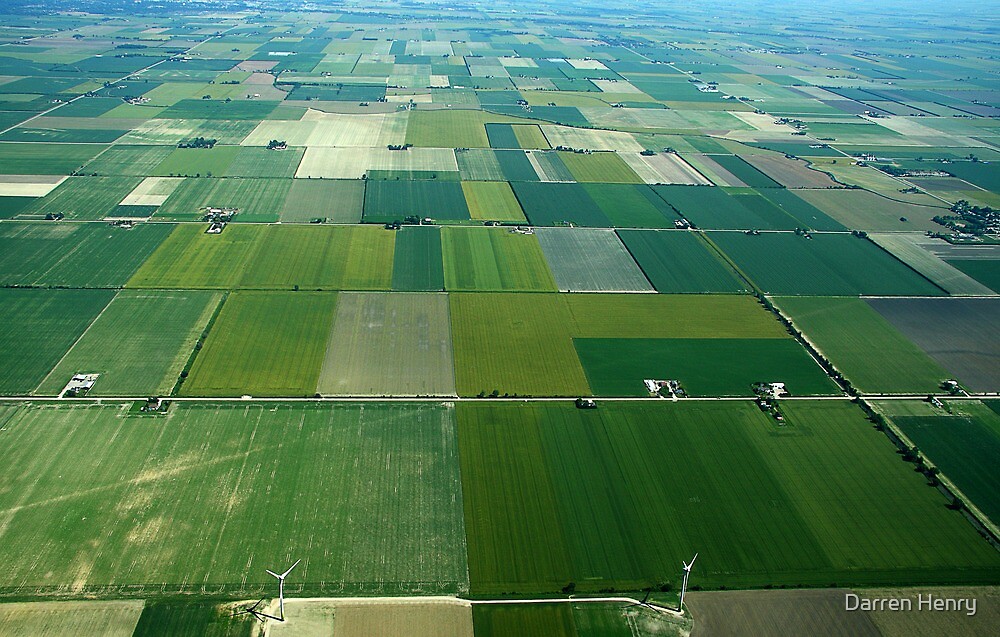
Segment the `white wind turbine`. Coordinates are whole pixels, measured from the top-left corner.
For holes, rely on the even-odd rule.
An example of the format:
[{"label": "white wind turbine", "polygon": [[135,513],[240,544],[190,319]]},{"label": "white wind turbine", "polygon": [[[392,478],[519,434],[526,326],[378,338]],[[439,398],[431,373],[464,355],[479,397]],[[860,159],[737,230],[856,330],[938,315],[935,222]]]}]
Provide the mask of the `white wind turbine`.
[{"label": "white wind turbine", "polygon": [[694,563],[698,556],[697,552],[689,563],[687,563],[682,561],[684,573],[683,578],[678,610],[679,612],[683,612],[683,602],[687,587],[690,573]]},{"label": "white wind turbine", "polygon": [[284,603],[283,594],[284,582],[289,573],[294,569],[301,560],[300,558],[288,569],[280,575],[269,570],[265,569],[267,573],[277,578],[279,582],[279,621],[285,621],[284,617],[283,604]]}]

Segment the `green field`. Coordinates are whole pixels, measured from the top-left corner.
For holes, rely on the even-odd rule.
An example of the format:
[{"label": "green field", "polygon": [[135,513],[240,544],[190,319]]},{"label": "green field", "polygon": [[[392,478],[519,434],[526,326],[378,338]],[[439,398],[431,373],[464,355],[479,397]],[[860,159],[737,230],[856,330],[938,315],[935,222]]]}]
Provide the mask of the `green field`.
[{"label": "green field", "polygon": [[730,267],[696,234],[687,232],[660,231],[619,230],[618,235],[653,286],[661,293],[737,293],[746,291],[747,287]]},{"label": "green field", "polygon": [[500,394],[583,396],[589,392],[585,376],[576,354],[567,327],[572,318],[561,296],[553,294],[538,295],[469,293],[449,295],[456,382],[459,395],[467,396],[496,391]]},{"label": "green field", "polygon": [[471,219],[476,219],[500,221],[526,221],[525,216],[509,184],[502,181],[462,181],[462,188],[470,214]]},{"label": "green field", "polygon": [[924,403],[908,403],[900,406],[883,402],[877,405],[915,446],[984,513],[994,522],[1000,519],[1000,484],[995,467],[1000,448],[1000,415],[984,403],[968,401],[948,401],[948,411],[936,409]]},{"label": "green field", "polygon": [[996,292],[1000,289],[1000,260],[984,259],[980,260],[968,259],[955,259],[946,261],[951,265]]},{"label": "green field", "polygon": [[116,145],[109,148],[91,161],[87,163],[84,170],[85,174],[96,174],[102,176],[147,176],[173,152],[173,148],[166,146],[140,146]]},{"label": "green field", "polygon": [[644,338],[575,338],[574,343],[594,394],[608,396],[649,396],[643,380],[677,380],[690,396],[753,396],[752,385],[757,382],[783,382],[790,394],[795,396],[834,394],[839,390],[836,385],[800,345],[792,339]]},{"label": "green field", "polygon": [[292,184],[280,213],[281,222],[308,222],[314,219],[324,219],[336,223],[357,223],[361,221],[364,199],[365,182],[358,180],[317,180],[295,179]]},{"label": "green field", "polygon": [[19,286],[114,287],[123,286],[140,266],[172,232],[174,227],[168,224],[141,224],[131,229],[112,228],[102,223],[60,223],[40,222],[12,223],[0,225],[0,284]]},{"label": "green field", "polygon": [[731,295],[699,295],[580,294],[562,296],[572,315],[571,331],[576,338],[763,338],[786,339],[788,334],[777,320],[751,297]]},{"label": "green field", "polygon": [[[706,229],[793,229],[796,221],[761,197],[755,195],[755,191],[749,191],[746,196],[735,196],[723,188],[704,186],[667,185],[652,187],[654,191],[697,228]],[[759,209],[754,209],[754,204],[759,204]]]},{"label": "green field", "polygon": [[388,289],[391,281],[394,235],[379,228],[358,226],[254,226],[231,224],[221,235],[206,235],[202,225],[180,225],[129,282],[129,287],[149,288],[280,289]]},{"label": "green field", "polygon": [[460,404],[457,408],[472,591],[479,594],[557,592],[572,581],[578,591],[630,590],[667,583],[678,587],[681,561],[699,551],[698,584],[704,586],[830,585],[995,580],[1000,557],[943,498],[894,454],[894,446],[850,403],[786,403],[787,424],[780,426],[751,404],[670,403],[642,404],[603,403],[596,411],[579,411],[570,404]]},{"label": "green field", "polygon": [[142,180],[134,177],[70,177],[49,194],[37,200],[35,204],[24,210],[24,214],[43,215],[61,213],[69,220],[97,220],[113,215],[118,205]]},{"label": "green field", "polygon": [[[389,289],[393,270],[394,234],[381,228],[368,226],[283,226],[271,225],[262,229],[258,245],[240,282],[241,287],[248,288],[313,290],[318,289]],[[221,237],[233,230],[230,226]]]},{"label": "green field", "polygon": [[161,637],[169,635],[184,637],[195,637],[203,635],[207,637],[253,637],[256,621],[250,615],[233,616],[233,605],[226,605],[211,601],[194,602],[187,600],[169,600],[148,602],[143,608],[131,637]]},{"label": "green field", "polygon": [[900,393],[937,392],[942,381],[951,375],[861,299],[853,298],[795,297],[782,297],[774,300],[780,309],[818,350],[858,389],[872,393]]},{"label": "green field", "polygon": [[159,209],[156,214],[157,218],[185,221],[201,220],[205,213],[204,208],[236,208],[240,211],[233,220],[249,222],[270,222],[277,221],[293,181],[286,179],[221,179],[203,178],[186,178]]},{"label": "green field", "polygon": [[10,289],[0,288],[0,305],[3,309],[3,319],[0,323],[0,356],[5,362],[0,373],[0,394],[9,395],[27,394],[33,391],[48,373],[113,298],[114,292],[101,290],[72,290]]},{"label": "green field", "polygon": [[478,605],[473,607],[473,617],[476,637],[505,637],[514,635],[525,637],[679,637],[690,633],[690,620],[671,617],[649,608],[636,605],[626,606],[619,603],[554,603],[550,604],[516,604]]},{"label": "green field", "polygon": [[[727,339],[787,340],[791,345],[758,345],[759,350],[778,352],[789,369],[799,372],[806,392],[828,389],[825,379],[816,376],[811,362],[789,339],[779,323],[750,298],[737,296],[688,296],[641,294],[451,294],[451,315],[457,388],[460,396],[497,392],[524,395],[587,395],[590,391],[573,339],[720,339],[720,343],[706,344],[719,360],[727,360]],[[627,357],[611,357],[606,374],[625,376],[634,372]],[[737,394],[745,394],[750,384],[761,377],[739,382]],[[652,364],[665,360],[668,353],[657,352]],[[702,373],[695,360],[685,364],[696,373]],[[757,369],[767,371],[767,362],[758,362]],[[712,364],[711,355],[702,365]]]},{"label": "green field", "polygon": [[431,112],[417,111],[411,113],[406,132],[406,142],[419,147],[468,148],[489,148],[490,144],[484,124],[489,121],[502,121],[506,118],[479,111],[468,110]]},{"label": "green field", "polygon": [[737,155],[714,155],[710,158],[715,162],[734,175],[748,186],[755,188],[781,188],[779,184]]},{"label": "green field", "polygon": [[238,152],[229,164],[225,172],[226,177],[293,178],[304,153],[304,148],[288,148],[284,150],[270,150],[266,148],[252,147],[240,147]]},{"label": "green field", "polygon": [[536,236],[513,233],[504,228],[463,228],[451,227],[442,229],[442,246],[444,257],[445,289],[457,291],[556,291],[556,286],[545,260],[542,250]]},{"label": "green field", "polygon": [[579,182],[612,183],[643,184],[642,179],[614,152],[574,153],[559,153],[560,160],[569,170],[575,180]]},{"label": "green field", "polygon": [[365,293],[343,293],[338,296],[336,314],[317,389],[321,394],[376,396],[455,395],[448,297],[443,294]]},{"label": "green field", "polygon": [[455,594],[468,589],[455,428],[452,411],[437,405],[297,405],[249,403],[229,406],[207,403],[199,405],[175,405],[168,416],[127,416],[129,405],[42,407],[14,405],[0,407],[7,442],[0,451],[4,488],[0,493],[4,521],[0,551],[9,571],[0,594],[134,594],[140,584],[148,595],[211,595],[240,599],[273,596],[274,580],[264,569],[283,569],[302,558],[286,589],[287,597],[344,595]]},{"label": "green field", "polygon": [[778,295],[943,295],[943,291],[871,242],[848,234],[815,234],[809,239],[789,233],[764,233],[754,236],[731,232],[712,232],[707,235],[734,262],[741,271],[766,293]]},{"label": "green field", "polygon": [[217,288],[230,289],[236,287],[249,265],[264,231],[262,226],[229,225],[221,235],[209,235],[205,233],[205,225],[184,224],[177,226],[128,282],[128,287],[145,288]]},{"label": "green field", "polygon": [[597,204],[591,198],[582,184],[524,182],[511,183],[515,193],[527,217],[533,225],[546,226],[575,225],[597,227],[612,227],[612,223]]},{"label": "green field", "polygon": [[315,391],[333,319],[336,293],[294,292],[236,292],[229,295],[202,348],[196,357],[189,376],[181,387],[181,394],[192,396],[238,396],[246,394],[262,396],[312,396]]},{"label": "green field", "polygon": [[0,174],[24,174],[69,175],[105,150],[106,146],[98,144],[86,144],[0,143]]},{"label": "green field", "polygon": [[677,216],[667,203],[662,200],[655,192],[645,185],[587,183],[584,187],[588,195],[599,207],[616,228],[657,228],[672,227]]},{"label": "green field", "polygon": [[57,395],[73,375],[79,373],[101,373],[100,378],[89,394],[99,396],[162,396],[170,393],[194,349],[197,340],[221,300],[221,294],[212,292],[186,291],[122,291],[111,303],[41,384],[36,393],[44,395]]},{"label": "green field", "polygon": [[364,219],[376,223],[385,221],[402,220],[409,216],[448,220],[461,220],[470,218],[470,213],[461,184],[457,182],[428,180],[391,181],[373,180],[368,182],[365,190]]},{"label": "green field", "polygon": [[441,233],[440,228],[428,226],[406,226],[396,232],[395,249],[393,260],[392,289],[399,291],[439,291],[444,289],[444,278]]},{"label": "green field", "polygon": [[238,146],[216,146],[212,148],[177,148],[158,165],[150,174],[158,176],[213,177],[221,177],[242,149]]}]

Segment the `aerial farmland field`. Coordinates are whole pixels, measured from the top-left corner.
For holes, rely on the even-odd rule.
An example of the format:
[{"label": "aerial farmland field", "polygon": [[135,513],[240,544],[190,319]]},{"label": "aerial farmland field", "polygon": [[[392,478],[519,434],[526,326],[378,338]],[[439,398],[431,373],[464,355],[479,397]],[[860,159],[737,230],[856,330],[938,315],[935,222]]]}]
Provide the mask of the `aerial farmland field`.
[{"label": "aerial farmland field", "polygon": [[171,233],[174,228],[170,224],[144,225],[130,229],[110,228],[103,224],[68,224],[21,223],[0,225],[0,282],[8,286],[119,287],[125,284],[132,275]]},{"label": "aerial farmland field", "polygon": [[[254,404],[177,406],[167,416],[127,416],[129,404],[61,408],[6,405],[0,407],[11,444],[3,448],[3,467],[25,466],[29,472],[10,472],[5,479],[3,556],[9,571],[2,592],[35,590],[44,595],[149,585],[178,593],[195,593],[207,586],[218,594],[257,596],[272,579],[263,570],[285,562],[290,552],[303,559],[294,594],[400,594],[457,593],[467,589],[462,512],[454,422],[451,410],[435,405],[365,405],[330,407]],[[33,559],[33,546],[51,546],[42,559]],[[381,559],[387,546],[391,542],[393,558]],[[290,528],[285,521],[290,514],[300,521]],[[69,515],[75,520],[68,526],[58,522]],[[324,527],[322,540],[313,532]]]},{"label": "aerial farmland field", "polygon": [[816,234],[808,238],[786,233],[764,233],[754,236],[732,232],[712,232],[707,235],[736,265],[742,273],[767,293],[779,295],[914,295],[941,296],[944,291],[866,239],[846,234]]},{"label": "aerial farmland field", "polygon": [[[1000,614],[1000,506],[997,502],[1000,428],[1000,57],[990,3],[585,3],[329,2],[10,0],[0,7],[0,563],[0,636],[103,634],[139,637],[711,637],[715,635],[993,635]],[[978,598],[979,614],[849,611],[848,593],[911,599],[920,592]]]},{"label": "aerial farmland field", "polygon": [[203,348],[198,352],[188,378],[180,389],[185,395],[204,396],[230,396],[237,392],[267,396],[306,396],[314,393],[330,331],[337,297],[335,293],[299,292],[235,292],[229,295]]},{"label": "aerial farmland field", "polygon": [[[472,590],[480,593],[556,591],[574,581],[577,591],[637,587],[677,581],[677,565],[696,551],[702,555],[701,582],[723,581],[749,586],[792,584],[876,584],[881,580],[924,582],[950,577],[991,580],[990,569],[1000,558],[956,512],[946,509],[943,497],[896,457],[892,444],[848,404],[816,402],[788,406],[783,428],[749,404],[609,405],[595,412],[582,412],[569,405],[458,405],[458,418]],[[709,462],[693,464],[683,459],[708,444],[713,449]],[[731,544],[729,529],[760,539],[748,544]],[[816,457],[835,457],[836,463],[815,462]],[[730,489],[733,480],[747,489]]]},{"label": "aerial farmland field", "polygon": [[996,411],[997,402],[949,402],[945,408],[937,408],[928,404],[914,401],[894,403],[883,401],[876,404],[878,409],[888,417],[892,423],[961,489],[962,493],[968,498],[993,521],[1000,519],[1000,502],[996,473],[991,469],[1000,445],[1000,412]]},{"label": "aerial farmland field", "polygon": [[618,235],[651,283],[662,293],[710,293],[745,292],[747,287],[730,267],[719,257],[711,252],[711,248],[699,237],[690,233],[663,231],[618,230]]},{"label": "aerial farmland field", "polygon": [[338,296],[336,314],[318,385],[318,392],[328,394],[372,396],[455,395],[455,388],[451,336],[448,315],[448,298],[443,294],[393,293],[343,293]]},{"label": "aerial farmland field", "polygon": [[58,395],[73,375],[79,373],[100,373],[99,382],[90,393],[94,395],[136,396],[169,394],[177,382],[180,374],[194,350],[195,344],[221,300],[221,293],[202,291],[123,291],[118,295],[48,375],[35,392],[44,395]]},{"label": "aerial farmland field", "polygon": [[537,231],[539,241],[560,290],[566,292],[641,292],[652,291],[652,287],[627,250],[613,230],[564,228],[542,228]]},{"label": "aerial farmland field", "polygon": [[7,395],[28,394],[35,388],[104,309],[114,296],[114,292],[102,290],[84,290],[0,289],[0,296],[3,300],[4,320],[0,326],[0,350],[6,363],[0,376],[0,393]]},{"label": "aerial farmland field", "polygon": [[805,335],[851,382],[864,391],[883,393],[934,392],[947,377],[948,372],[871,308],[862,299],[835,297],[783,297],[775,299],[780,308]]},{"label": "aerial farmland field", "polygon": [[556,291],[556,285],[536,236],[521,234],[498,228],[482,229],[453,227],[442,230],[442,247],[444,258],[445,287],[450,291],[480,290],[485,291]]}]

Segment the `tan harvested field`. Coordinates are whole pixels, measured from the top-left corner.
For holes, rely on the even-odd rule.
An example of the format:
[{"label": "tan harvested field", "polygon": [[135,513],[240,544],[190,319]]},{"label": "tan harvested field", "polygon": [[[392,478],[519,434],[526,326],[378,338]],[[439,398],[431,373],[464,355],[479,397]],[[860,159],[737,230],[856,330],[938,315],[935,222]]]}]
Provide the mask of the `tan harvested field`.
[{"label": "tan harvested field", "polygon": [[45,196],[63,182],[68,177],[52,175],[7,175],[0,177],[0,196],[35,197]]},{"label": "tan harvested field", "polygon": [[386,148],[344,148],[310,147],[306,151],[296,173],[297,178],[308,178],[359,179],[370,170],[429,171],[459,171],[453,149],[448,148],[411,148],[406,151],[391,151]]},{"label": "tan harvested field", "polygon": [[185,178],[175,177],[147,177],[127,196],[121,201],[120,205],[161,206]]},{"label": "tan harvested field", "polygon": [[[406,598],[396,601],[383,599],[378,600],[322,599],[286,599],[285,609],[286,623],[269,622],[266,632],[267,637],[324,637],[332,634],[338,637],[473,637],[472,607],[468,603],[453,599],[427,598],[422,599]],[[277,614],[277,604],[273,602],[272,614]]]},{"label": "tan harvested field", "polygon": [[249,72],[258,71],[265,71],[269,70],[278,64],[278,60],[262,60],[256,61],[250,60],[246,60],[239,63],[236,67],[236,69]]},{"label": "tan harvested field", "polygon": [[922,233],[873,233],[869,235],[874,242],[947,291],[950,295],[995,296],[995,292],[969,276],[935,254],[932,250],[939,244],[945,244],[943,240],[931,238]]},{"label": "tan harvested field", "polygon": [[272,139],[286,140],[292,146],[327,147],[379,147],[391,144],[401,144],[405,141],[408,113],[354,114],[329,113],[309,108],[299,121],[263,121],[243,140],[242,145],[265,146]]},{"label": "tan harvested field", "polygon": [[335,319],[318,384],[318,392],[325,394],[379,396],[402,395],[455,395],[455,386],[448,303],[447,295],[422,293],[345,293],[339,295]]},{"label": "tan harvested field", "polygon": [[810,169],[805,161],[798,159],[788,159],[780,155],[748,154],[742,156],[744,160],[785,187],[790,188],[811,188],[816,189],[823,188],[840,187],[840,185],[833,181],[827,173]]},{"label": "tan harvested field", "polygon": [[850,591],[835,589],[820,590],[690,592],[684,601],[694,621],[691,637],[742,637],[748,635],[759,637],[786,637],[790,635],[821,635],[825,637],[880,637],[880,633],[867,613],[845,611],[845,594]]},{"label": "tan harvested field", "polygon": [[[750,635],[761,636],[814,635],[856,637],[973,637],[995,635],[1000,621],[1000,587],[942,587],[938,588],[871,589],[849,590],[845,589],[695,592],[689,593],[685,603],[692,615],[695,625],[690,637],[720,637]],[[891,599],[909,599],[911,610],[863,610],[847,611],[847,594],[868,600]],[[920,608],[918,594],[926,598],[976,599],[976,614],[970,616],[967,609],[934,611]]]},{"label": "tan harvested field", "polygon": [[123,601],[81,601],[6,603],[0,604],[0,637],[61,637],[67,635],[99,635],[103,637],[131,637],[141,614],[144,604],[142,600]]},{"label": "tan harvested field", "polygon": [[[798,190],[794,193],[848,228],[872,232],[885,231],[913,231],[940,230],[941,227],[932,221],[933,216],[942,214],[945,209],[913,204],[895,200],[861,189],[824,189],[820,190]],[[899,220],[905,218],[905,223]]]},{"label": "tan harvested field", "polygon": [[563,126],[547,126],[541,128],[551,147],[563,146],[576,149],[603,150],[610,150],[622,152],[640,152],[645,149],[638,143],[630,133],[615,131],[576,128]]},{"label": "tan harvested field", "polygon": [[747,185],[730,172],[713,160],[708,155],[700,154],[690,154],[683,157],[686,161],[716,185],[723,186],[744,187]]},{"label": "tan harvested field", "polygon": [[637,153],[620,153],[619,156],[648,184],[671,184],[712,185],[711,181],[701,174],[677,154],[671,153],[661,153],[651,156],[644,156]]},{"label": "tan harvested field", "polygon": [[918,607],[917,594],[932,595],[936,598],[976,598],[976,615],[968,616],[966,611],[872,612],[868,615],[884,637],[983,637],[995,635],[1000,624],[1000,587],[949,587],[937,588],[880,589],[856,591],[859,595],[871,598],[888,598],[901,597],[911,599],[914,608]]},{"label": "tan harvested field", "polygon": [[605,93],[620,94],[631,94],[644,95],[642,91],[627,81],[621,80],[608,80],[596,79],[591,81]]}]

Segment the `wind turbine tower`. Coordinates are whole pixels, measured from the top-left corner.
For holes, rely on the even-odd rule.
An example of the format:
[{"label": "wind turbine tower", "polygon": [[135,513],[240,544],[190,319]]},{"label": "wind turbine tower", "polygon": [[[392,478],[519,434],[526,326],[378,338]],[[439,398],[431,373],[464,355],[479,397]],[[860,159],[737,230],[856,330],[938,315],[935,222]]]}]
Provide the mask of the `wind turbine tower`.
[{"label": "wind turbine tower", "polygon": [[688,583],[689,576],[694,563],[698,556],[697,552],[689,563],[686,563],[682,561],[684,573],[683,578],[678,609],[679,612],[683,612],[683,603]]},{"label": "wind turbine tower", "polygon": [[279,621],[285,622],[283,606],[284,599],[283,598],[283,591],[285,579],[289,574],[302,559],[299,559],[288,569],[284,573],[280,574],[275,573],[269,570],[265,569],[267,573],[277,578],[279,582]]}]

